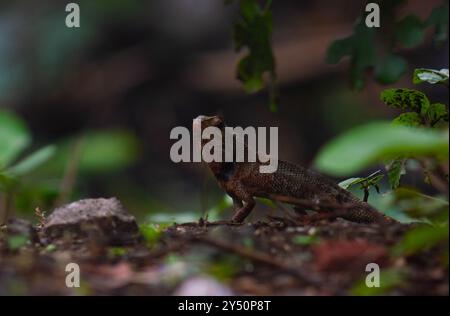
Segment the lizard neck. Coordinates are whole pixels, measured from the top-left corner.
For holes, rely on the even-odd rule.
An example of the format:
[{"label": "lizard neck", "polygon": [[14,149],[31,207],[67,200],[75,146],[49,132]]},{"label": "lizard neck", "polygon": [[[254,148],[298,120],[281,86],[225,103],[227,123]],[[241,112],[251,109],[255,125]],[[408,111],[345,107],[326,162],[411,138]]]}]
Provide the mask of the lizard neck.
[{"label": "lizard neck", "polygon": [[229,180],[233,175],[235,170],[235,164],[232,162],[211,162],[207,164],[211,170],[216,178],[221,182],[225,181],[225,182]]}]

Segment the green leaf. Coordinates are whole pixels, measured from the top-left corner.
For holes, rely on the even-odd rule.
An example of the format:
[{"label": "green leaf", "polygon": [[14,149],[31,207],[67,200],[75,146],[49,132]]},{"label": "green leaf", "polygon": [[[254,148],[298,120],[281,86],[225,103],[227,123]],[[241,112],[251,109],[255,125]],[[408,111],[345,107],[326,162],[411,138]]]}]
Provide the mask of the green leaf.
[{"label": "green leaf", "polygon": [[27,236],[23,235],[12,235],[14,236],[9,236],[7,240],[8,249],[13,250],[18,250],[23,247],[27,244],[29,240]]},{"label": "green leaf", "polygon": [[377,63],[375,70],[375,77],[378,82],[382,84],[390,84],[394,83],[399,80],[400,77],[406,72],[407,68],[407,64],[404,58],[394,54],[390,54],[384,59],[380,62]]},{"label": "green leaf", "polygon": [[108,257],[111,258],[119,258],[124,257],[127,253],[127,249],[126,249],[122,247],[112,247],[108,248]]},{"label": "green leaf", "polygon": [[334,41],[328,48],[326,56],[326,61],[331,64],[337,64],[344,56],[349,55],[350,57],[350,62],[351,82],[354,89],[359,90],[364,86],[364,73],[366,69],[375,65],[376,61],[376,56],[374,46],[375,29],[367,28],[364,23],[364,19],[360,19],[354,28],[353,33],[350,37]]},{"label": "green leaf", "polygon": [[[139,152],[139,142],[135,135],[127,131],[118,129],[113,130],[89,131],[77,139],[73,139],[60,144],[54,158],[50,163],[46,163],[45,167],[48,172],[59,174],[65,170],[71,159],[79,159],[78,166],[78,170],[82,173],[104,173],[118,171],[128,166],[136,160]],[[74,156],[74,143],[78,141],[79,148]]]},{"label": "green leaf", "polygon": [[351,67],[350,76],[353,89],[357,90],[361,90],[363,88],[364,84],[365,71],[369,68],[375,66],[376,62],[375,35],[375,28],[366,28],[364,21],[362,21],[355,26],[353,38],[353,43],[354,43],[351,61]]},{"label": "green leaf", "polygon": [[139,227],[139,229],[142,235],[147,243],[147,245],[151,247],[152,246],[158,241],[161,236],[162,230],[160,229],[158,225],[152,224],[144,224]]},{"label": "green leaf", "polygon": [[146,224],[148,223],[140,225],[140,232],[145,240],[148,247],[153,247],[160,238],[164,230],[167,226],[168,225],[154,224]]},{"label": "green leaf", "polygon": [[380,99],[387,105],[391,107],[400,109],[405,110],[410,110],[414,111],[418,113],[425,113],[428,109],[430,103],[428,99],[425,94],[419,91],[415,90],[407,89],[394,88],[384,90],[380,95]]},{"label": "green leaf", "polygon": [[134,161],[137,155],[138,147],[136,138],[131,134],[124,131],[116,130],[114,131],[105,131],[88,133],[83,144],[82,155],[80,162],[80,170],[92,172],[98,172],[102,171],[106,172],[121,169],[127,166]]},{"label": "green leaf", "polygon": [[397,126],[387,122],[375,122],[349,130],[323,147],[319,153],[315,161],[316,167],[322,171],[335,176],[346,176],[362,170],[376,163],[402,155],[409,156],[434,155],[438,156],[442,159],[448,159],[448,131],[442,132],[420,128],[412,128],[404,126]]},{"label": "green leaf", "polygon": [[276,90],[273,86],[275,85],[275,62],[270,41],[272,32],[272,15],[269,9],[272,1],[267,1],[264,9],[262,9],[256,0],[240,0],[240,16],[237,22],[234,24],[233,33],[234,42],[236,51],[240,51],[244,47],[248,48],[248,53],[240,60],[237,66],[237,78],[243,82],[246,93],[253,93],[259,91],[264,88],[265,84],[263,77],[266,72],[270,75],[269,90],[272,109],[277,99],[275,95]]},{"label": "green leaf", "polygon": [[449,70],[447,69],[436,70],[432,69],[420,68],[419,69],[415,69],[413,76],[413,82],[414,84],[418,84],[423,82],[427,82],[431,84],[435,84],[438,83],[446,85],[448,85],[449,79]]},{"label": "green leaf", "polygon": [[297,235],[292,239],[293,243],[300,245],[306,245],[304,246],[313,245],[319,243],[319,239],[315,236],[309,235]]},{"label": "green leaf", "polygon": [[442,5],[438,7],[434,8],[429,17],[425,23],[428,26],[435,26],[435,34],[434,39],[435,43],[439,46],[443,44],[447,41],[448,37],[449,15],[449,10],[448,1]]},{"label": "green leaf", "polygon": [[442,225],[436,226],[426,225],[415,228],[408,232],[400,242],[393,247],[392,251],[395,256],[405,255],[409,255],[414,254],[420,251],[427,250],[436,245],[445,241],[448,245],[449,231],[448,223],[447,225]]},{"label": "green leaf", "polygon": [[404,47],[409,48],[416,46],[422,42],[424,37],[425,31],[425,25],[417,16],[413,15],[409,15],[396,24],[396,29],[396,33],[395,31],[396,36],[400,43],[402,43]]},{"label": "green leaf", "polygon": [[336,64],[344,57],[348,55],[351,55],[353,50],[353,37],[347,37],[349,38],[340,39],[333,42],[329,47],[326,54],[326,62],[329,64]]},{"label": "green leaf", "polygon": [[31,137],[29,132],[24,122],[11,112],[4,111],[0,111],[0,169],[7,167],[11,163],[15,160],[24,149],[29,145],[31,141]]},{"label": "green leaf", "polygon": [[401,125],[413,127],[417,127],[423,125],[422,122],[422,118],[418,113],[414,112],[406,112],[408,113],[403,113],[397,117],[392,121],[392,124],[397,125]]},{"label": "green leaf", "polygon": [[49,246],[48,244],[46,248],[45,246],[45,251],[50,253],[55,251],[57,250],[57,246],[54,244],[49,244]]},{"label": "green leaf", "polygon": [[360,183],[365,179],[363,178],[357,177],[355,178],[350,178],[340,182],[338,185],[342,188],[347,190],[348,189],[356,184]]},{"label": "green leaf", "polygon": [[400,158],[399,159],[395,159],[386,165],[386,169],[388,172],[388,178],[390,185],[391,189],[395,189],[399,186],[401,177],[406,173],[405,165],[406,161],[406,159]]},{"label": "green leaf", "polygon": [[50,145],[36,151],[13,166],[8,169],[8,172],[16,176],[21,176],[26,174],[30,172],[38,167],[51,158],[55,153],[57,147]]},{"label": "green leaf", "polygon": [[362,188],[367,187],[374,186],[372,185],[377,185],[378,183],[384,176],[385,175],[381,174],[380,170],[377,170],[377,171],[373,173],[366,177],[352,178],[343,181],[339,183],[339,186],[345,189],[349,189],[353,186],[354,186],[360,183]]},{"label": "green leaf", "polygon": [[18,180],[17,178],[8,173],[4,171],[0,171],[0,191],[4,192],[9,191],[17,184]]},{"label": "green leaf", "polygon": [[449,118],[447,109],[445,105],[441,103],[433,103],[435,104],[431,104],[427,112],[427,113],[428,118],[432,124],[433,125],[441,120],[447,121],[448,123]]}]

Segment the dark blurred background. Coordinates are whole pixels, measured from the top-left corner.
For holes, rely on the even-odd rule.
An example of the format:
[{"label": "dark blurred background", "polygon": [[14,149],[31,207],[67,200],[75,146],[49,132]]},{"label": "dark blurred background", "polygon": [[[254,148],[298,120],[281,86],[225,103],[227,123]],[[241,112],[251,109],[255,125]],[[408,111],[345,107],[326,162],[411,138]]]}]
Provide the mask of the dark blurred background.
[{"label": "dark blurred background", "polygon": [[[0,5],[0,106],[18,114],[30,128],[33,138],[32,150],[48,144],[57,144],[71,147],[63,168],[49,172],[56,159],[40,173],[47,176],[49,181],[65,179],[71,189],[67,200],[83,197],[118,196],[131,212],[141,217],[168,212],[198,215],[222,201],[223,194],[202,164],[173,164],[168,153],[173,142],[169,138],[170,130],[176,126],[191,126],[193,117],[222,113],[230,126],[279,126],[280,158],[309,166],[322,145],[346,129],[371,120],[393,117],[394,113],[379,101],[379,92],[385,88],[368,79],[366,88],[360,92],[352,92],[348,78],[348,61],[333,67],[325,63],[325,53],[332,41],[351,34],[353,24],[364,6],[364,1],[345,0],[333,1],[274,1],[272,8],[274,21],[273,46],[276,60],[280,100],[278,111],[274,113],[269,110],[266,91],[247,95],[235,75],[236,63],[242,55],[234,52],[231,31],[237,12],[237,5],[226,5],[220,0],[156,0],[146,1],[92,0],[76,1],[81,7],[81,28],[68,29],[65,25],[65,1],[2,1]],[[113,150],[91,155],[100,167],[84,168],[80,165],[70,176],[70,160],[77,152],[77,141],[90,142],[89,136],[103,131],[107,140],[120,138],[115,149],[123,155],[121,162],[108,168],[108,155],[118,154]],[[408,71],[394,86],[411,87],[411,73],[415,67],[440,68],[448,65],[448,45],[438,51],[432,44],[430,33],[419,48],[400,51],[409,63]],[[440,0],[418,1],[411,0],[401,9],[425,19]],[[445,100],[445,93],[434,90],[427,91],[433,100]]]}]

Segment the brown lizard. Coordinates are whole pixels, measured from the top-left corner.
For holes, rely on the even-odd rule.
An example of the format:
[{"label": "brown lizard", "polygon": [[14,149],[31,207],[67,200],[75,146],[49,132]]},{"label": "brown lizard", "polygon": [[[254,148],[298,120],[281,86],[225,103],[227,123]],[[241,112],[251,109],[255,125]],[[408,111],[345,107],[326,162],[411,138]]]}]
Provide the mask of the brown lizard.
[{"label": "brown lizard", "polygon": [[[310,210],[334,212],[343,218],[351,221],[363,223],[386,223],[396,221],[380,213],[367,203],[362,201],[348,191],[344,189],[328,178],[316,172],[285,161],[279,160],[277,170],[273,173],[259,173],[260,162],[210,162],[208,165],[221,186],[233,200],[235,213],[231,221],[240,223],[249,215],[255,205],[255,197],[265,198],[294,205],[294,209],[301,214],[306,214],[304,210]],[[218,116],[200,116],[193,122],[200,122],[202,132],[205,127],[215,126],[221,129],[223,135],[225,127],[224,120]],[[202,146],[208,141],[202,140]]]}]

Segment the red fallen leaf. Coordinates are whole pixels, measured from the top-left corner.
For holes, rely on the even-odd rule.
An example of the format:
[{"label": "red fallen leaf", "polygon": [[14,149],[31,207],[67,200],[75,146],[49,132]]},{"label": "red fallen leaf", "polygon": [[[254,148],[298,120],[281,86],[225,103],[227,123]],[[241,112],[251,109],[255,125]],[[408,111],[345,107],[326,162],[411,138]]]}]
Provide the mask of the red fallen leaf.
[{"label": "red fallen leaf", "polygon": [[382,265],[386,263],[388,258],[388,255],[385,247],[380,245],[371,243],[365,240],[339,240],[337,241],[326,241],[312,248],[316,258],[315,263],[317,269],[321,271],[336,271],[349,270],[364,271],[365,267],[368,263],[375,263]]}]

